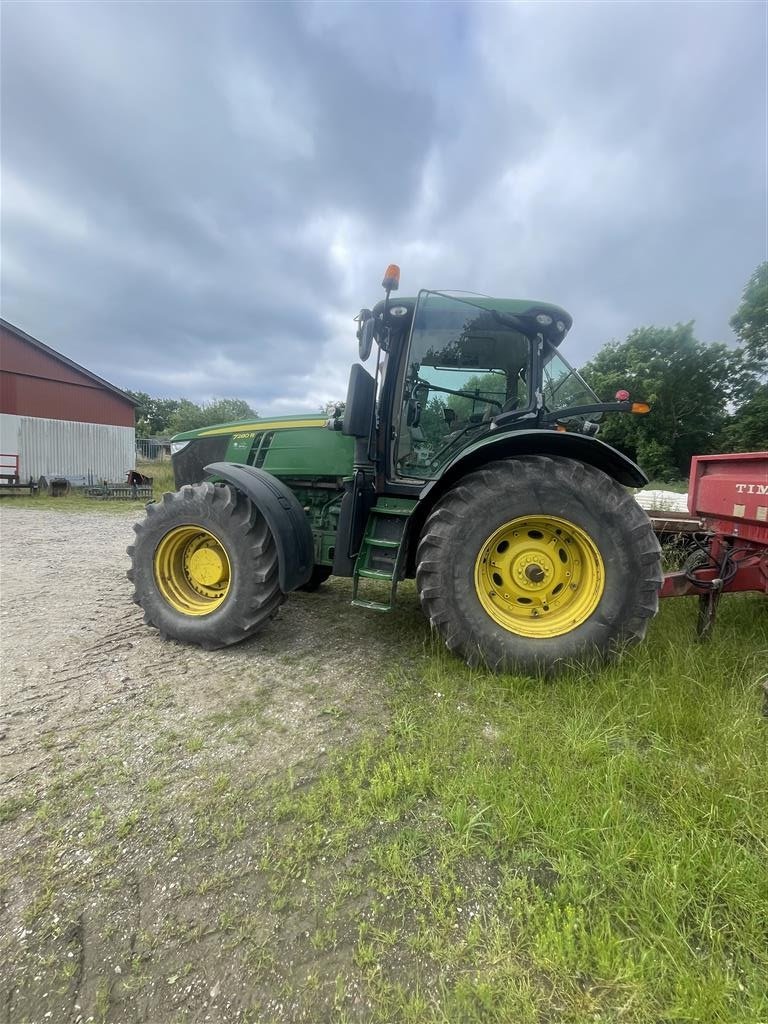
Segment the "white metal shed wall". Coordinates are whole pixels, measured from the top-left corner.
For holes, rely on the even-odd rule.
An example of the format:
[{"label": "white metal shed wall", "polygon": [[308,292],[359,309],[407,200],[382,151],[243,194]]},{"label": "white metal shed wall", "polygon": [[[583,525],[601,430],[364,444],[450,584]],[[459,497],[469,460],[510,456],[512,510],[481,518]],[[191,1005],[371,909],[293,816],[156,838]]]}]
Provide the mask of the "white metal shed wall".
[{"label": "white metal shed wall", "polygon": [[19,454],[21,480],[37,479],[41,476],[91,476],[94,480],[123,481],[128,471],[135,467],[135,428],[6,414],[0,414],[0,454]]}]

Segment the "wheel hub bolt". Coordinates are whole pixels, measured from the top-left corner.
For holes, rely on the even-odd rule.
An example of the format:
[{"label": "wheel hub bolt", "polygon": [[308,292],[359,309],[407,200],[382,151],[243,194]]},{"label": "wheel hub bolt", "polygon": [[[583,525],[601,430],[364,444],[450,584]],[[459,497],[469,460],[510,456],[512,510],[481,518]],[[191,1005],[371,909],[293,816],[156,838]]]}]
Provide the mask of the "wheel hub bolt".
[{"label": "wheel hub bolt", "polygon": [[534,583],[541,583],[545,577],[545,572],[538,564],[531,564],[526,567],[525,572],[526,575],[529,580]]}]

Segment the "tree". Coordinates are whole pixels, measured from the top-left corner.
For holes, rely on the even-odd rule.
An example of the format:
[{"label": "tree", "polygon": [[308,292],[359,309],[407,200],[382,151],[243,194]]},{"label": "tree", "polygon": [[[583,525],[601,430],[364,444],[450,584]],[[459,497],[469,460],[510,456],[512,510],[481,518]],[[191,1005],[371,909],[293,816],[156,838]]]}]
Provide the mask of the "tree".
[{"label": "tree", "polygon": [[718,437],[727,418],[727,403],[733,400],[737,387],[745,386],[740,373],[742,355],[721,344],[705,344],[695,339],[692,322],[669,328],[646,327],[634,330],[623,343],[608,343],[583,370],[583,374],[602,400],[611,401],[619,388],[627,388],[634,399],[648,401],[653,409],[648,416],[616,415],[606,417],[600,436],[639,462],[649,475],[658,479],[670,479],[688,475],[691,455],[714,451]]},{"label": "tree", "polygon": [[240,399],[224,398],[200,405],[185,399],[181,399],[169,422],[169,430],[171,434],[179,433],[217,424],[247,419],[255,419],[258,415],[246,401]]},{"label": "tree", "polygon": [[729,323],[744,345],[746,354],[758,364],[758,368],[764,373],[768,371],[768,260],[759,265],[750,278],[744,290],[741,303]]},{"label": "tree", "polygon": [[339,409],[342,415],[345,409],[345,400],[340,400],[336,401],[332,400],[327,400],[319,409],[319,411],[329,418],[333,417],[337,409]]},{"label": "tree", "polygon": [[[470,377],[462,384],[451,385],[456,389],[466,392],[474,397],[447,394],[436,391],[428,398],[421,411],[419,424],[424,440],[431,448],[433,452],[443,447],[449,434],[468,425],[471,416],[481,416],[488,412],[497,413],[506,399],[506,377],[499,373],[485,373]],[[455,414],[448,421],[446,418],[446,410]],[[482,399],[493,399],[497,405],[491,405]]]},{"label": "tree", "polygon": [[155,398],[143,392],[125,391],[138,403],[135,410],[136,432],[139,437],[152,437],[164,435],[168,433],[170,419],[176,411],[179,405],[179,400],[167,398]]},{"label": "tree", "polygon": [[736,407],[724,426],[719,441],[720,450],[726,452],[768,450],[768,384],[759,382],[768,372],[768,261],[756,267],[744,290],[741,304],[729,322],[745,347],[734,351],[734,362],[738,364],[738,386],[734,391],[733,399]]},{"label": "tree", "polygon": [[726,424],[720,437],[719,449],[724,452],[751,452],[768,450],[768,384],[760,385],[750,399],[740,406]]}]

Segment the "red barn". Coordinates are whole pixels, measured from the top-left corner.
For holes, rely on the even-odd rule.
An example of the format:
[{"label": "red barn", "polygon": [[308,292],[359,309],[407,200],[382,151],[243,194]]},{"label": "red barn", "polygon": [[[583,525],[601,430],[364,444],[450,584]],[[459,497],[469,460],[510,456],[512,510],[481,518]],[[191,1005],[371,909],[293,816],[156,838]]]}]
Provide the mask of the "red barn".
[{"label": "red barn", "polygon": [[134,400],[118,388],[4,320],[0,318],[0,450],[6,463],[8,456],[18,456],[21,481],[54,476],[83,477],[94,482],[101,480],[121,481],[135,464]]}]

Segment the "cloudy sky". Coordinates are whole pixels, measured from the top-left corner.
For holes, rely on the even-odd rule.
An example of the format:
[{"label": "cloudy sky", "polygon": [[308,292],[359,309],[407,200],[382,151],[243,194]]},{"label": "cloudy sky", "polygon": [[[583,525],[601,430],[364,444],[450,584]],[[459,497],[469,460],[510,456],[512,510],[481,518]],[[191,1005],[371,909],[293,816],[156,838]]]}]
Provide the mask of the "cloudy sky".
[{"label": "cloudy sky", "polygon": [[356,352],[352,315],[379,300],[382,270],[392,260],[401,264],[403,294],[429,286],[550,300],[567,307],[576,320],[566,351],[577,364],[637,325],[696,320],[702,340],[733,340],[727,322],[753,269],[766,255],[766,4],[762,2],[686,3],[156,3],[40,4],[5,0],[2,12],[2,316],[120,386],[200,401],[216,396],[244,396],[262,413],[314,407],[345,394],[348,367]]}]

